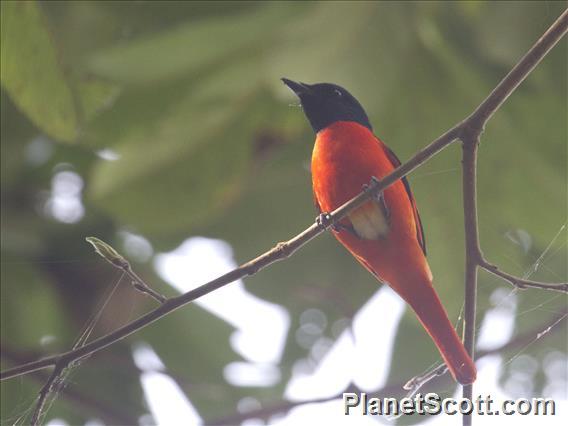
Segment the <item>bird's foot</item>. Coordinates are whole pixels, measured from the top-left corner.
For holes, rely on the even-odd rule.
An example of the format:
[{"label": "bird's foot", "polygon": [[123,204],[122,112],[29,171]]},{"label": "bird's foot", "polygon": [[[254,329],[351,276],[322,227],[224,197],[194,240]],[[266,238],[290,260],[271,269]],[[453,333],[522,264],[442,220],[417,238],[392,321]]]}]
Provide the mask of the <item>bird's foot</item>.
[{"label": "bird's foot", "polygon": [[[322,213],[317,216],[315,221],[317,225],[323,228],[327,228],[331,220],[331,217],[329,213]],[[330,228],[335,232],[345,231],[349,232],[354,235],[357,236],[352,226],[345,225],[340,223],[334,223],[336,224],[331,224]]]},{"label": "bird's foot", "polygon": [[315,221],[318,226],[322,228],[327,228],[331,220],[331,218],[330,214],[326,212],[322,212],[316,217]]},{"label": "bird's foot", "polygon": [[362,186],[362,190],[363,192],[367,192],[373,190],[375,186],[379,183],[379,179],[374,176],[372,176],[369,184],[363,184]]}]

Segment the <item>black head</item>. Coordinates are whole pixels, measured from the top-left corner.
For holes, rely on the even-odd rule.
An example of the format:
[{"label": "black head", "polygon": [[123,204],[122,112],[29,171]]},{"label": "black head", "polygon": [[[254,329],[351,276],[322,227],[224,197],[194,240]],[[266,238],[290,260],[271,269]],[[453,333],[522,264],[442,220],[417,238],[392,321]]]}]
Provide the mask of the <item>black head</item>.
[{"label": "black head", "polygon": [[345,89],[337,85],[328,83],[322,83],[310,85],[308,84],[295,82],[285,78],[281,79],[299,98],[305,114],[316,133],[331,124],[338,121],[350,121],[358,123],[372,130],[368,117],[360,103]]}]

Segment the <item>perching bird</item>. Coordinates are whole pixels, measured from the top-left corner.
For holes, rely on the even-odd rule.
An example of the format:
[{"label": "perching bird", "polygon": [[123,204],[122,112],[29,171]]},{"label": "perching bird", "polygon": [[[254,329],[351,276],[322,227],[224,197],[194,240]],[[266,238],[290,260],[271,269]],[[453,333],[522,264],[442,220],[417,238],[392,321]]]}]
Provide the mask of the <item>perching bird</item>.
[{"label": "perching bird", "polygon": [[[387,188],[380,194],[353,211],[332,228],[332,232],[354,257],[380,281],[386,283],[400,295],[412,308],[438,348],[453,377],[461,384],[469,384],[476,380],[476,368],[453,327],[432,284],[432,275],[427,261],[424,234],[418,210],[407,179],[403,178]],[[315,203],[320,213],[331,212],[361,192],[374,178],[381,179],[392,172],[401,163],[394,153],[373,133],[368,117],[360,103],[346,90],[338,85],[326,83],[309,85],[282,78],[283,82],[298,96],[306,116],[316,134],[311,164],[313,191]]]}]

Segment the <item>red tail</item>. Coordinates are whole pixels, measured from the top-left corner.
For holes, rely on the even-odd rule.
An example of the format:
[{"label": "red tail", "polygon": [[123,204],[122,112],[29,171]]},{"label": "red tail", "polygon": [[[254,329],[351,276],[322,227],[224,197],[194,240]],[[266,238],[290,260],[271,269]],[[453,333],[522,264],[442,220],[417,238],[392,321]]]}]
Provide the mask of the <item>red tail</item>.
[{"label": "red tail", "polygon": [[460,384],[469,384],[474,382],[476,378],[476,368],[474,363],[466,351],[435,291],[430,282],[415,287],[414,285],[412,295],[407,295],[406,300],[411,306],[417,315],[420,321],[433,340],[452,375]]},{"label": "red tail", "polygon": [[[415,312],[425,329],[431,337],[455,380],[462,384],[469,384],[474,382],[477,374],[475,364],[467,353],[448,316],[432,284],[432,275],[425,258],[417,244],[405,247],[413,249],[415,253],[408,251],[402,257],[399,252],[388,252],[379,253],[376,247],[368,242],[361,242],[348,235],[337,235],[340,240],[370,272],[376,276],[379,281],[385,282],[407,302]],[[360,255],[361,251],[367,253],[366,258]],[[398,262],[389,256],[398,256]],[[381,276],[374,271],[382,271]],[[405,261],[399,261],[404,257]]]}]

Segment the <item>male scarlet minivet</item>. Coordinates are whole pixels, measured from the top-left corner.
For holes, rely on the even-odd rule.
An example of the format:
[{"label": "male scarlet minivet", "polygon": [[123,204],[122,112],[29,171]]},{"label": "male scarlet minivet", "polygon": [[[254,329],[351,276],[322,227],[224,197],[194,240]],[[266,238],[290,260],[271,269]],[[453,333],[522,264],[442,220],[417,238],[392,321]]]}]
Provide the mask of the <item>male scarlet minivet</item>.
[{"label": "male scarlet minivet", "polygon": [[[403,178],[387,188],[380,194],[352,212],[332,228],[332,232],[354,257],[380,281],[388,284],[410,305],[433,340],[454,378],[461,384],[470,384],[476,380],[476,368],[455,331],[432,285],[432,275],[427,261],[424,234],[417,207],[407,179]],[[326,83],[309,85],[283,78],[283,82],[299,97],[305,114],[316,134],[311,165],[314,200],[320,213],[331,212],[361,192],[375,178],[380,180],[401,164],[395,154],[378,138],[373,134],[370,122],[362,106],[348,91],[337,85]]]}]

